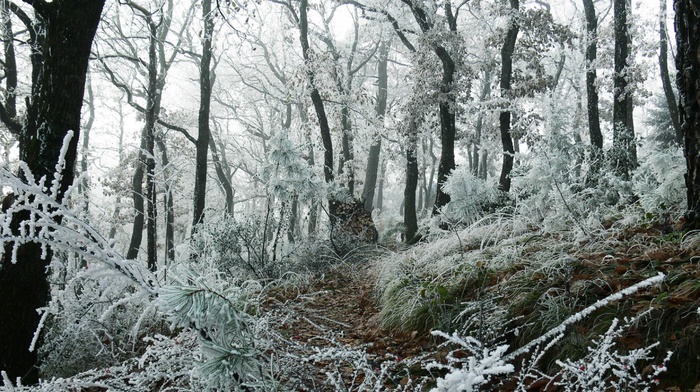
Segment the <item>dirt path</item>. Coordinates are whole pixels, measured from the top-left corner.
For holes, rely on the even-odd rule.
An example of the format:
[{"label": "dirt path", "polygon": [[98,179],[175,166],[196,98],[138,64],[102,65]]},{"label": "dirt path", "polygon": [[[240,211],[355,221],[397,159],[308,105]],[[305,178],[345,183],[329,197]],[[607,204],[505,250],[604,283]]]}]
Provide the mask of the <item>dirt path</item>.
[{"label": "dirt path", "polygon": [[[266,306],[269,311],[277,311],[276,319],[282,320],[280,330],[288,345],[289,351],[300,358],[311,358],[313,360],[295,364],[297,372],[291,377],[300,391],[334,391],[338,388],[328,384],[329,375],[336,378],[338,383],[348,390],[367,390],[364,384],[380,382],[387,388],[408,382],[407,372],[414,359],[429,352],[435,352],[435,346],[431,339],[419,336],[415,333],[397,333],[381,329],[378,325],[376,299],[374,293],[374,278],[369,264],[355,264],[338,267],[313,280],[311,285],[296,293],[287,292],[282,295],[276,295]],[[384,380],[367,380],[381,373],[385,369]]]}]

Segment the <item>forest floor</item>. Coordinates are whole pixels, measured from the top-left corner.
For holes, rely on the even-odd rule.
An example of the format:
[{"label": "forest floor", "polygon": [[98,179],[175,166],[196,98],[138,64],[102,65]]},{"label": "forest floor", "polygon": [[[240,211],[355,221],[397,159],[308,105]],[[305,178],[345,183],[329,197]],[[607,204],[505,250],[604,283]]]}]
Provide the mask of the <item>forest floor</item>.
[{"label": "forest floor", "polygon": [[[566,279],[553,280],[537,274],[530,276],[533,291],[544,296],[561,296],[562,301],[574,299],[573,312],[662,271],[667,277],[661,286],[639,291],[615,305],[601,310],[587,321],[579,322],[572,331],[578,341],[589,341],[606,329],[613,317],[620,319],[650,309],[651,316],[646,323],[630,329],[617,340],[623,350],[630,350],[661,341],[659,351],[673,350],[678,356],[674,363],[687,365],[693,368],[670,370],[657,389],[661,391],[700,391],[699,369],[694,368],[700,361],[700,283],[699,242],[688,246],[678,234],[665,228],[647,226],[616,232],[601,252],[586,252],[586,245],[570,250],[575,261]],[[427,332],[386,330],[379,326],[375,268],[374,262],[337,265],[300,286],[274,289],[262,308],[268,312],[278,312],[280,338],[297,357],[307,359],[297,364],[297,372],[289,377],[296,383],[298,390],[318,391],[357,390],[359,385],[382,371],[382,364],[392,362],[374,382],[381,383],[388,391],[414,382],[428,373],[419,365],[434,360],[443,362],[448,350]],[[543,309],[538,309],[535,296],[532,303],[524,303],[522,298],[509,298],[505,295],[513,315],[531,321],[541,317]],[[508,279],[522,267],[515,265],[511,271],[499,271],[485,279],[486,291],[496,289],[508,292]],[[528,390],[539,391],[558,390],[534,382]],[[476,290],[463,290],[464,295],[456,301],[469,301]]]},{"label": "forest floor", "polygon": [[[344,390],[352,391],[366,380],[368,373],[380,373],[383,362],[414,364],[413,358],[430,358],[439,352],[437,340],[416,331],[390,331],[379,326],[377,300],[375,288],[376,277],[370,263],[338,265],[312,279],[308,284],[293,291],[283,289],[273,292],[263,307],[267,311],[282,311],[275,318],[284,320],[281,326],[282,337],[289,345],[289,352],[296,352],[299,358],[312,358],[319,348],[337,348],[337,356],[330,358],[319,357],[313,362],[300,363],[296,376],[299,390],[322,391],[337,391],[340,384]],[[401,376],[393,366],[381,381],[373,380],[384,384],[389,389],[410,382],[405,368]],[[419,366],[412,371],[417,376],[424,373]],[[336,378],[335,386],[329,384],[329,375]]]}]

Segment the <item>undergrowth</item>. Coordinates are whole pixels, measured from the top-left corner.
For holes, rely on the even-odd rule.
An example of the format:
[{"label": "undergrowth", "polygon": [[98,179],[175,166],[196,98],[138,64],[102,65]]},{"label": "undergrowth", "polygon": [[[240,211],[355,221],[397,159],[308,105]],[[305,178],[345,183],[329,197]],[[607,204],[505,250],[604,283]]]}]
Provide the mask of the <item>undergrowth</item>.
[{"label": "undergrowth", "polygon": [[[340,253],[324,241],[285,247],[278,244],[279,235],[267,236],[255,219],[223,220],[203,225],[191,245],[198,257],[183,256],[166,270],[154,275],[139,263],[127,260],[68,206],[58,203],[27,175],[27,183],[1,169],[2,179],[24,203],[15,204],[3,216],[2,243],[35,241],[55,251],[51,277],[56,285],[40,326],[49,342],[43,347],[42,384],[26,388],[2,374],[3,390],[85,390],[184,391],[188,390],[441,391],[561,389],[571,391],[650,390],[659,386],[694,387],[700,377],[700,232],[678,232],[680,214],[677,157],[671,154],[642,165],[629,182],[606,174],[593,189],[563,165],[559,170],[525,170],[513,180],[516,198],[489,192],[479,201],[467,197],[490,185],[464,174],[449,185],[452,192],[463,192],[462,207],[444,211],[449,230],[441,231],[438,225],[426,229],[423,243],[394,252],[372,245]],[[310,287],[333,276],[349,280],[356,269],[373,269],[367,276],[377,279],[378,322],[385,330],[402,331],[417,339],[432,339],[432,349],[408,358],[370,355],[371,344],[349,345],[340,332],[307,319],[316,334],[303,343],[288,328],[301,318],[308,299],[328,294]],[[32,211],[32,224],[41,229],[20,237],[8,229],[11,216],[24,208]],[[543,167],[554,162],[525,160],[522,166]],[[506,207],[497,210],[493,204],[505,200]],[[65,224],[54,224],[59,214]]]}]

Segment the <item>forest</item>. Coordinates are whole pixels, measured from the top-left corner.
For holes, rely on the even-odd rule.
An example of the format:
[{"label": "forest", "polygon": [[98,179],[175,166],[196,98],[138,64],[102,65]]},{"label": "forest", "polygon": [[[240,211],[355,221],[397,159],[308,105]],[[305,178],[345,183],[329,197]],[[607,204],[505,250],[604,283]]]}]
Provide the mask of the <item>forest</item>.
[{"label": "forest", "polygon": [[0,0],[0,391],[700,391],[700,6],[689,0]]}]

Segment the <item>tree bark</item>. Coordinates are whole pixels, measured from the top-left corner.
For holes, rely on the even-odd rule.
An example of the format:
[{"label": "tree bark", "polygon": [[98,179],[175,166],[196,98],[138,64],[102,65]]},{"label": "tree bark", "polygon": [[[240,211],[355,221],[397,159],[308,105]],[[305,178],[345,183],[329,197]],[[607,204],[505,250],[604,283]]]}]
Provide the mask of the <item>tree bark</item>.
[{"label": "tree bark", "polygon": [[[311,137],[311,133],[306,126],[308,122],[308,117],[304,108],[303,105],[298,105],[298,110],[302,125],[305,130],[304,134],[307,147],[307,152],[306,161],[310,168],[315,167],[315,154],[314,145]],[[307,232],[309,237],[315,236],[318,222],[318,212],[319,208],[317,200],[312,200],[309,205],[308,224],[308,228]]]},{"label": "tree bark", "polygon": [[212,39],[214,27],[213,15],[211,8],[211,0],[202,0],[202,14],[204,26],[202,34],[202,55],[200,65],[200,105],[198,119],[198,136],[196,146],[196,157],[195,180],[193,203],[193,212],[192,233],[194,233],[197,225],[203,220],[206,201],[207,162],[209,148],[209,140],[211,136],[210,125],[210,111],[212,86],[211,73],[212,47]]},{"label": "tree bark", "polygon": [[380,212],[383,210],[384,190],[385,181],[387,168],[387,160],[386,158],[382,161],[379,178],[379,182],[377,194],[376,207]]},{"label": "tree bark", "polygon": [[[144,173],[144,162],[145,158],[144,154],[140,152],[132,179],[132,196],[134,211],[134,220],[132,226],[132,232],[128,249],[126,255],[126,259],[136,259],[140,250],[142,241],[145,222],[145,207],[143,187]],[[140,149],[143,150],[147,147],[145,144],[147,131],[145,127],[142,131]]]},{"label": "tree bark", "polygon": [[677,101],[672,86],[668,66],[668,38],[666,22],[667,15],[666,8],[666,0],[660,0],[659,29],[660,41],[659,62],[660,74],[664,93],[669,111],[677,145],[682,147],[683,141],[683,135],[680,124],[680,120]]},{"label": "tree bark", "polygon": [[[480,109],[477,119],[475,134],[474,151],[472,159],[472,173],[476,178],[479,174],[480,154],[482,138],[484,114]],[[479,98],[480,103],[485,102],[489,97],[491,93],[491,86],[492,70],[491,68],[487,68],[484,73],[483,83],[481,92]]]},{"label": "tree bark", "polygon": [[[123,168],[124,148],[124,118],[122,105],[120,100],[117,107],[117,111],[119,118],[119,135],[117,151],[118,153],[118,166]],[[113,240],[116,236],[118,224],[120,212],[121,212],[121,193],[117,192],[111,219],[110,220],[110,229],[108,235],[109,241]]]},{"label": "tree bark", "polygon": [[298,211],[299,207],[298,196],[295,195],[292,200],[292,204],[290,208],[290,212],[289,223],[287,230],[287,239],[289,243],[293,243],[297,240],[297,236],[298,230],[297,231]]},{"label": "tree bark", "polygon": [[353,163],[354,157],[351,120],[349,114],[348,106],[343,106],[341,109],[341,126],[342,130],[341,147],[341,151],[339,159],[338,174],[340,176],[346,173],[347,180],[346,185],[348,193],[351,197],[354,197],[354,184],[355,184]]},{"label": "tree bark", "polygon": [[5,102],[5,110],[10,118],[14,119],[17,115],[16,92],[17,92],[18,74],[14,44],[14,37],[12,24],[12,20],[10,14],[9,0],[2,0],[2,37],[4,45],[4,51],[5,55],[3,67],[5,75],[5,90],[4,94]]},{"label": "tree bark", "polygon": [[[299,16],[300,42],[302,47],[302,52],[304,60],[307,66],[307,75],[311,91],[310,92],[311,99],[317,116],[324,150],[324,178],[326,183],[330,184],[334,180],[333,165],[333,152],[332,139],[324,104],[316,85],[316,77],[310,62],[310,48],[308,36],[308,19],[307,15],[308,7],[308,0],[301,0]],[[331,223],[332,225],[335,220],[335,204],[333,198],[330,196],[328,207]]]},{"label": "tree bark", "polygon": [[483,152],[481,156],[480,171],[478,177],[484,180],[487,180],[488,172],[488,150],[483,150]]},{"label": "tree bark", "polygon": [[[502,98],[511,98],[512,58],[519,29],[518,12],[519,14],[519,0],[510,0],[510,5],[512,14],[509,27],[504,44],[501,51],[501,58],[502,62],[500,86]],[[510,176],[513,166],[515,152],[510,130],[511,111],[507,110],[502,110],[499,116],[499,126],[501,139],[503,150],[503,159],[501,172],[499,180],[499,189],[504,192],[510,192],[511,180]]]},{"label": "tree bark", "polygon": [[[60,148],[67,134],[72,131],[74,135],[69,141],[56,200],[63,201],[64,194],[73,182],[80,128],[80,119],[89,57],[93,40],[104,4],[103,0],[55,0],[51,2],[34,2],[33,6],[41,22],[45,36],[32,42],[41,54],[42,62],[32,61],[34,86],[27,110],[27,117],[20,134],[20,157],[28,166],[35,178],[45,177],[49,185],[54,178]],[[35,309],[46,305],[50,296],[46,273],[51,257],[51,251],[42,259],[42,246],[36,243],[20,245],[16,265],[6,261],[0,271],[0,357],[0,366],[12,380],[19,377],[24,385],[36,383],[38,379],[36,349],[30,353],[29,346],[39,322],[39,315]],[[28,214],[14,217],[15,229],[23,219],[29,218]],[[10,255],[12,244],[5,249],[5,255]],[[3,108],[3,122],[7,119]]]},{"label": "tree bark", "polygon": [[[165,250],[166,262],[173,262],[175,258],[174,229],[174,204],[172,190],[173,185],[169,173],[165,173],[165,169],[163,183],[164,187],[163,197],[165,217]],[[170,163],[165,142],[161,133],[156,139],[156,142],[161,153],[161,164],[163,168],[168,168]]]},{"label": "tree bark", "polygon": [[157,199],[155,177],[155,161],[154,157],[155,149],[155,139],[156,125],[160,109],[160,99],[162,96],[163,85],[158,85],[156,66],[156,41],[157,27],[151,23],[151,32],[149,52],[149,61],[152,66],[149,69],[149,99],[147,104],[146,123],[146,150],[147,156],[145,157],[147,200],[147,265],[150,271],[155,271],[157,268]]},{"label": "tree bark", "polygon": [[[378,133],[370,146],[362,197],[364,201],[364,208],[366,212],[371,214],[373,208],[375,191],[377,183],[377,179],[379,168],[382,139],[380,133]],[[378,76],[377,95],[375,109],[378,123],[383,130],[387,106],[388,94],[388,55],[390,44],[386,41],[381,41],[378,51],[378,57],[377,72]]]},{"label": "tree bark", "polygon": [[455,64],[447,51],[442,48],[438,48],[437,50],[443,66],[443,76],[441,85],[442,93],[447,96],[446,100],[441,100],[439,107],[441,126],[440,130],[441,148],[441,152],[437,175],[437,186],[435,202],[433,206],[433,215],[438,215],[442,207],[448,204],[451,196],[443,191],[443,184],[451,173],[455,168],[454,144],[456,132],[456,125],[454,109],[455,103],[455,98],[452,94],[452,84],[454,80]]},{"label": "tree bark", "polygon": [[436,164],[438,161],[437,157],[434,153],[433,149],[434,147],[434,143],[433,136],[429,134],[429,141],[428,152],[431,158],[429,179],[427,185],[426,195],[424,200],[425,204],[424,209],[428,210],[432,207],[431,203],[434,204],[434,198],[433,185],[435,177],[436,169]]},{"label": "tree bark", "polygon": [[700,89],[697,83],[700,78],[700,47],[698,39],[700,35],[700,17],[693,2],[689,0],[675,0],[675,6],[676,14],[675,18],[676,36],[678,52],[676,58],[677,74],[676,78],[680,99],[679,109],[681,125],[684,137],[684,152],[687,168],[685,179],[687,191],[687,209],[684,228],[688,230],[700,229]]},{"label": "tree bark", "polygon": [[[156,231],[156,207],[157,203],[156,196],[154,149],[155,145],[155,129],[161,108],[162,92],[164,85],[164,75],[158,76],[158,60],[156,48],[158,41],[158,26],[150,17],[148,13],[145,17],[149,29],[148,72],[147,101],[145,111],[145,123],[142,133],[141,148],[135,173],[132,181],[135,215],[131,239],[126,259],[136,259],[140,250],[144,226],[146,227],[147,243],[147,265],[150,270],[155,271],[157,262]],[[143,186],[144,177],[146,184],[146,197],[144,201]]]},{"label": "tree bark", "polygon": [[416,192],[418,180],[417,145],[417,128],[414,119],[411,119],[409,124],[408,137],[406,149],[406,182],[404,192],[404,209],[405,241],[408,244],[414,244],[417,240],[418,227],[416,209]]},{"label": "tree bark", "polygon": [[88,110],[88,118],[82,130],[82,142],[80,150],[81,159],[80,160],[80,169],[78,174],[83,176],[81,180],[78,184],[78,193],[82,195],[83,200],[82,201],[83,204],[82,209],[86,217],[89,211],[89,181],[86,175],[88,170],[89,160],[90,133],[95,117],[95,105],[92,84],[89,78],[86,81],[86,86]]},{"label": "tree bark", "polygon": [[209,142],[209,147],[211,151],[216,175],[225,197],[225,211],[229,216],[233,216],[234,208],[234,195],[235,193],[231,181],[231,174],[228,168],[228,163],[223,152],[220,155],[215,141],[213,137],[210,137]]},{"label": "tree bark", "polygon": [[614,82],[613,127],[613,137],[612,160],[615,171],[623,178],[628,179],[631,172],[637,165],[635,138],[632,117],[633,104],[632,95],[628,90],[630,85],[627,74],[629,63],[630,38],[628,28],[628,0],[614,0],[614,16],[615,46],[614,67],[615,71]]},{"label": "tree bark", "polygon": [[593,0],[583,0],[584,9],[586,18],[587,29],[586,52],[586,76],[587,110],[589,135],[591,147],[591,173],[589,180],[594,181],[601,166],[603,155],[603,137],[600,126],[599,111],[599,101],[596,63],[597,55],[597,26],[598,22],[594,5]]}]

